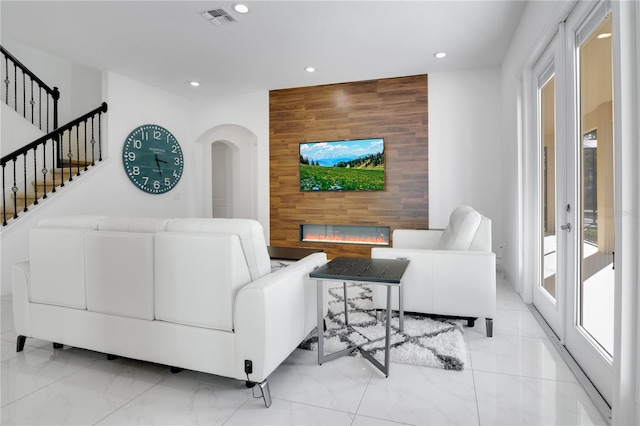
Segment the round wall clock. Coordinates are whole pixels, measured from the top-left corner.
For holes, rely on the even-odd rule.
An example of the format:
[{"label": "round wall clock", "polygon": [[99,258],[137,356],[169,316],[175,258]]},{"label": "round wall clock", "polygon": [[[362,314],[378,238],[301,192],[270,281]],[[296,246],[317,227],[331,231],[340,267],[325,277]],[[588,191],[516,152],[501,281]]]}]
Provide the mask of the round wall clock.
[{"label": "round wall clock", "polygon": [[128,177],[134,185],[143,191],[153,194],[165,193],[175,187],[182,175],[184,163],[182,150],[178,142],[171,132],[161,126],[153,124],[146,124],[136,128],[127,136],[123,148],[123,164]]}]

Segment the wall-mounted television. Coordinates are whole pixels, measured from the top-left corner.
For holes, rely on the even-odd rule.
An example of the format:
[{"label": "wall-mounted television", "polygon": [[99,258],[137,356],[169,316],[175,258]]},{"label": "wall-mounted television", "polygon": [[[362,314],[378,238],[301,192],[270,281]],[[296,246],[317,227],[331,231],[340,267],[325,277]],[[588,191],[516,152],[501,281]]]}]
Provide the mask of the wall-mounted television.
[{"label": "wall-mounted television", "polygon": [[371,138],[373,139],[343,140],[299,143],[300,191],[373,191],[384,190],[385,185],[384,162],[384,138]]}]

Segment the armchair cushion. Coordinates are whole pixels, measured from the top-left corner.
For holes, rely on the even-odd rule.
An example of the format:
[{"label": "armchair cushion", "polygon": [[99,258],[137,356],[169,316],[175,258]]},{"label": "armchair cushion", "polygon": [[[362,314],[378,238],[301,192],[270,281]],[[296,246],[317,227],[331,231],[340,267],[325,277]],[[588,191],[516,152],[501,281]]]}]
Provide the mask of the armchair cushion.
[{"label": "armchair cushion", "polygon": [[462,206],[457,208],[451,213],[449,222],[442,235],[438,243],[437,249],[442,250],[468,250],[475,236],[481,221],[481,215],[471,207],[467,206]]}]

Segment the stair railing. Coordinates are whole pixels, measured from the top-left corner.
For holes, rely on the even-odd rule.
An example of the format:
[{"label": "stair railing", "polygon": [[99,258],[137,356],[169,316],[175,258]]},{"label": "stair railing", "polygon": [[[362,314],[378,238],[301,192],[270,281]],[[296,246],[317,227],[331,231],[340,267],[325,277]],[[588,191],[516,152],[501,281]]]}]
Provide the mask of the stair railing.
[{"label": "stair railing", "polygon": [[[107,104],[103,102],[100,107],[50,132],[44,136],[0,159],[0,165],[2,172],[2,225],[7,226],[7,219],[17,219],[20,211],[27,212],[29,204],[38,204],[39,198],[46,199],[50,193],[55,193],[57,187],[64,187],[66,182],[72,181],[74,176],[80,176],[82,171],[86,171],[97,162],[102,161],[102,114],[107,112]],[[61,170],[52,170],[60,158],[64,159],[61,164]],[[33,193],[28,188],[29,179],[33,179]],[[19,201],[19,190],[24,196],[24,201]],[[13,214],[8,214],[8,210],[13,210]],[[12,197],[10,204],[6,200]],[[30,203],[29,198],[35,201]]]},{"label": "stair railing", "polygon": [[1,68],[4,86],[4,102],[45,133],[58,127],[58,104],[60,93],[57,87],[51,88],[4,48],[0,45],[0,50],[4,62]]}]

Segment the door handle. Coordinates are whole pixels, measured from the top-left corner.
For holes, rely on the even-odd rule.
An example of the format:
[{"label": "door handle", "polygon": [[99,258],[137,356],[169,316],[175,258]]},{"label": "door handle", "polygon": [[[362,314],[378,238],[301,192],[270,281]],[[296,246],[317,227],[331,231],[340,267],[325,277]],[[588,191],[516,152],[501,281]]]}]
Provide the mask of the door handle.
[{"label": "door handle", "polygon": [[565,231],[569,232],[571,231],[571,227],[570,223],[565,224],[567,225],[562,225],[560,226],[561,230],[567,230]]}]

